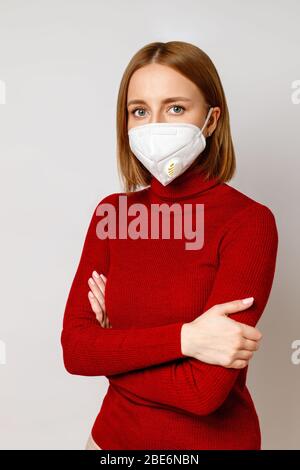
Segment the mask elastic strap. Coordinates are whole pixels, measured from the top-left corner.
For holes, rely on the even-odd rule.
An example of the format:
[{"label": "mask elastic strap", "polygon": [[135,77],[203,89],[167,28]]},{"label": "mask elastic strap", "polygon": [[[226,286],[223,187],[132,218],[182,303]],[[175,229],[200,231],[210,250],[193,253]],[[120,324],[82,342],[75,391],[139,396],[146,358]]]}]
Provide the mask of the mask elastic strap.
[{"label": "mask elastic strap", "polygon": [[210,107],[209,111],[203,126],[201,130],[201,134],[203,131],[203,130],[205,127],[211,115],[212,111],[214,108],[212,107]]}]

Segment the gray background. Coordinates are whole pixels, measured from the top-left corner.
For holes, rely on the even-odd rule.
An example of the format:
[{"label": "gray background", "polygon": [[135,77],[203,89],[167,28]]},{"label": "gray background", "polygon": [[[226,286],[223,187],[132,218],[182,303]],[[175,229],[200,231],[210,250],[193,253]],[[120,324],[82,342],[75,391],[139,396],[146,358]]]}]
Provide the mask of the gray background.
[{"label": "gray background", "polygon": [[0,78],[6,84],[6,103],[0,105],[1,207],[1,302],[0,339],[6,343],[6,364],[0,365],[0,448],[5,449],[82,449],[105,394],[108,383],[105,377],[82,377],[69,375],[63,367],[60,337],[63,313],[68,291],[78,263],[86,230],[93,210],[103,196],[122,190],[117,173],[115,154],[115,117],[117,93],[123,71],[134,53],[148,42],[178,40],[192,42],[208,53],[218,69],[228,101],[237,160],[237,174],[229,184],[270,207],[275,215],[279,232],[279,248],[276,274],[269,303],[258,326],[264,335],[261,347],[249,365],[248,384],[260,418],[264,449],[283,449],[300,448],[299,365],[291,363],[292,341],[300,339],[298,286],[299,256],[299,201],[300,99],[292,99],[292,83],[300,78],[300,3],[296,1],[156,1],[25,1],[1,0],[0,5]]}]

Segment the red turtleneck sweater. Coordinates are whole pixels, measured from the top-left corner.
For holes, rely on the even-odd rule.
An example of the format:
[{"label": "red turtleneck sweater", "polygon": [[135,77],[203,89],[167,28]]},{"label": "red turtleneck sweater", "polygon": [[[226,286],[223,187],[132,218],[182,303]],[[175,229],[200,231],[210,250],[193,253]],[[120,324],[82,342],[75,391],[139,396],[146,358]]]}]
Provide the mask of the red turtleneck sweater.
[{"label": "red turtleneck sweater", "polygon": [[[96,210],[101,203],[111,203],[120,216],[119,196],[127,193],[109,194],[98,203],[92,216],[75,276],[66,302],[61,339],[65,367],[69,373],[87,376],[106,376],[110,383],[98,415],[92,428],[92,436],[101,449],[108,450],[145,449],[261,449],[261,436],[259,422],[255,407],[245,382],[248,368],[234,369],[205,363],[181,353],[181,326],[191,321],[216,304],[252,296],[255,300],[251,307],[229,317],[255,327],[263,312],[270,294],[275,268],[278,243],[278,236],[275,218],[270,209],[228,185],[215,179],[205,180],[204,173],[189,169],[165,187],[154,176],[149,187],[127,194],[127,208],[138,202],[145,208],[149,224],[147,234],[138,238],[118,236],[120,225],[123,230],[138,217],[139,211],[117,222],[116,238],[111,235],[105,239],[97,236],[96,227],[102,216],[97,215]],[[196,224],[195,204],[204,204],[204,240],[201,249],[186,249],[187,237],[175,238],[171,223],[179,224],[179,215],[171,215],[170,234],[166,238],[161,238],[162,222],[159,226],[159,237],[151,238],[151,209],[176,203],[183,211],[188,207]],[[107,277],[105,296],[106,310],[113,328],[102,328],[96,319],[88,299],[88,280],[94,269]]]}]

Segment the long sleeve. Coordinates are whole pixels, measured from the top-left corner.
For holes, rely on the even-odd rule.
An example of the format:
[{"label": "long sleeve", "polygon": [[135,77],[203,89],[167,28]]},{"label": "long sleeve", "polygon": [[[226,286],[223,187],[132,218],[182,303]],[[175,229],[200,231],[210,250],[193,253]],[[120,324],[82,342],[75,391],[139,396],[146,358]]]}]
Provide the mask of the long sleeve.
[{"label": "long sleeve", "polygon": [[[219,266],[213,286],[203,311],[207,310],[216,304],[252,296],[255,302],[246,310],[230,315],[232,319],[255,327],[263,312],[269,297],[274,276],[278,244],[278,236],[275,218],[268,206],[255,202],[243,209],[226,224],[219,246]],[[179,410],[198,415],[208,415],[220,407],[230,392],[241,370],[208,364],[193,358],[185,357],[171,363],[156,365],[139,371],[122,374],[108,378],[113,385],[163,407]]]},{"label": "long sleeve", "polygon": [[97,320],[91,306],[87,295],[89,290],[88,280],[94,270],[107,276],[109,268],[109,238],[102,238],[97,235],[97,225],[102,216],[97,215],[97,210],[100,204],[108,203],[113,204],[115,193],[102,199],[95,209],[88,228],[77,270],[70,289],[65,308],[61,336],[61,341],[64,365],[67,371],[72,374],[88,376],[98,376],[112,374],[117,374],[146,367],[184,357],[181,351],[181,328],[184,321],[155,327],[122,329],[114,328],[108,329],[101,326]]}]

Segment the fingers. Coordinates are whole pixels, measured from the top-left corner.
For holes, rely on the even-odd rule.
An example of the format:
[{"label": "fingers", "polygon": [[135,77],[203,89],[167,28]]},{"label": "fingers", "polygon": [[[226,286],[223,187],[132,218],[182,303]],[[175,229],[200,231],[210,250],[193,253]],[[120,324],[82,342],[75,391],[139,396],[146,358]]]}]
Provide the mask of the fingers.
[{"label": "fingers", "polygon": [[88,297],[93,311],[95,314],[97,319],[101,325],[103,327],[104,327],[104,323],[103,321],[104,317],[104,313],[97,299],[90,290],[88,293]]},{"label": "fingers", "polygon": [[242,334],[243,337],[250,340],[259,341],[262,339],[262,334],[258,329],[253,327],[249,325],[243,324],[245,323],[240,323],[241,330]]},{"label": "fingers", "polygon": [[106,313],[107,325],[107,327],[110,328],[112,328],[112,326],[108,317]]},{"label": "fingers", "polygon": [[93,278],[97,285],[100,289],[104,297],[105,294],[105,290],[106,278],[101,272],[100,276],[95,269],[92,274]]},{"label": "fingers", "polygon": [[103,274],[99,275],[96,271],[93,271],[92,276],[88,281],[89,286],[91,290],[88,294],[92,309],[95,314],[97,319],[103,328],[113,328],[109,321],[106,310],[105,301],[105,294],[106,278]]},{"label": "fingers", "polygon": [[239,350],[236,355],[236,359],[234,360],[244,360],[248,361],[253,357],[254,353],[253,351],[245,350]]},{"label": "fingers", "polygon": [[[253,297],[248,297],[250,298],[240,299],[215,305],[216,306],[212,307],[214,311],[220,314],[230,315],[237,312],[244,310],[250,307],[253,303],[254,299]],[[236,322],[240,325],[242,336],[247,339],[254,341],[259,341],[262,337],[262,333],[258,329],[240,322]]]},{"label": "fingers", "polygon": [[109,320],[107,314],[104,314],[104,326],[105,328],[109,328]]},{"label": "fingers", "polygon": [[247,366],[248,365],[248,361],[247,360],[243,360],[237,359],[239,360],[235,360],[229,367],[230,368],[241,369]]},{"label": "fingers", "polygon": [[221,365],[222,365],[228,368],[238,368],[245,367],[252,358],[254,354],[255,351],[253,351],[242,349],[240,349],[230,356],[226,355]]},{"label": "fingers", "polygon": [[243,349],[246,350],[253,351],[257,351],[259,349],[260,345],[259,341],[252,340],[244,338],[243,339]]},{"label": "fingers", "polygon": [[229,302],[227,302],[220,304],[215,305],[213,308],[217,313],[228,315],[244,310],[248,308],[253,304],[254,299],[255,298],[251,297],[250,298],[234,300]]},{"label": "fingers", "polygon": [[[88,279],[88,283],[93,295],[95,296],[99,303],[101,307],[104,312],[106,311],[105,304],[104,294],[102,288],[103,290],[103,281],[98,279],[100,279],[101,278],[92,278],[92,277]],[[101,288],[100,286],[101,284]]]}]

